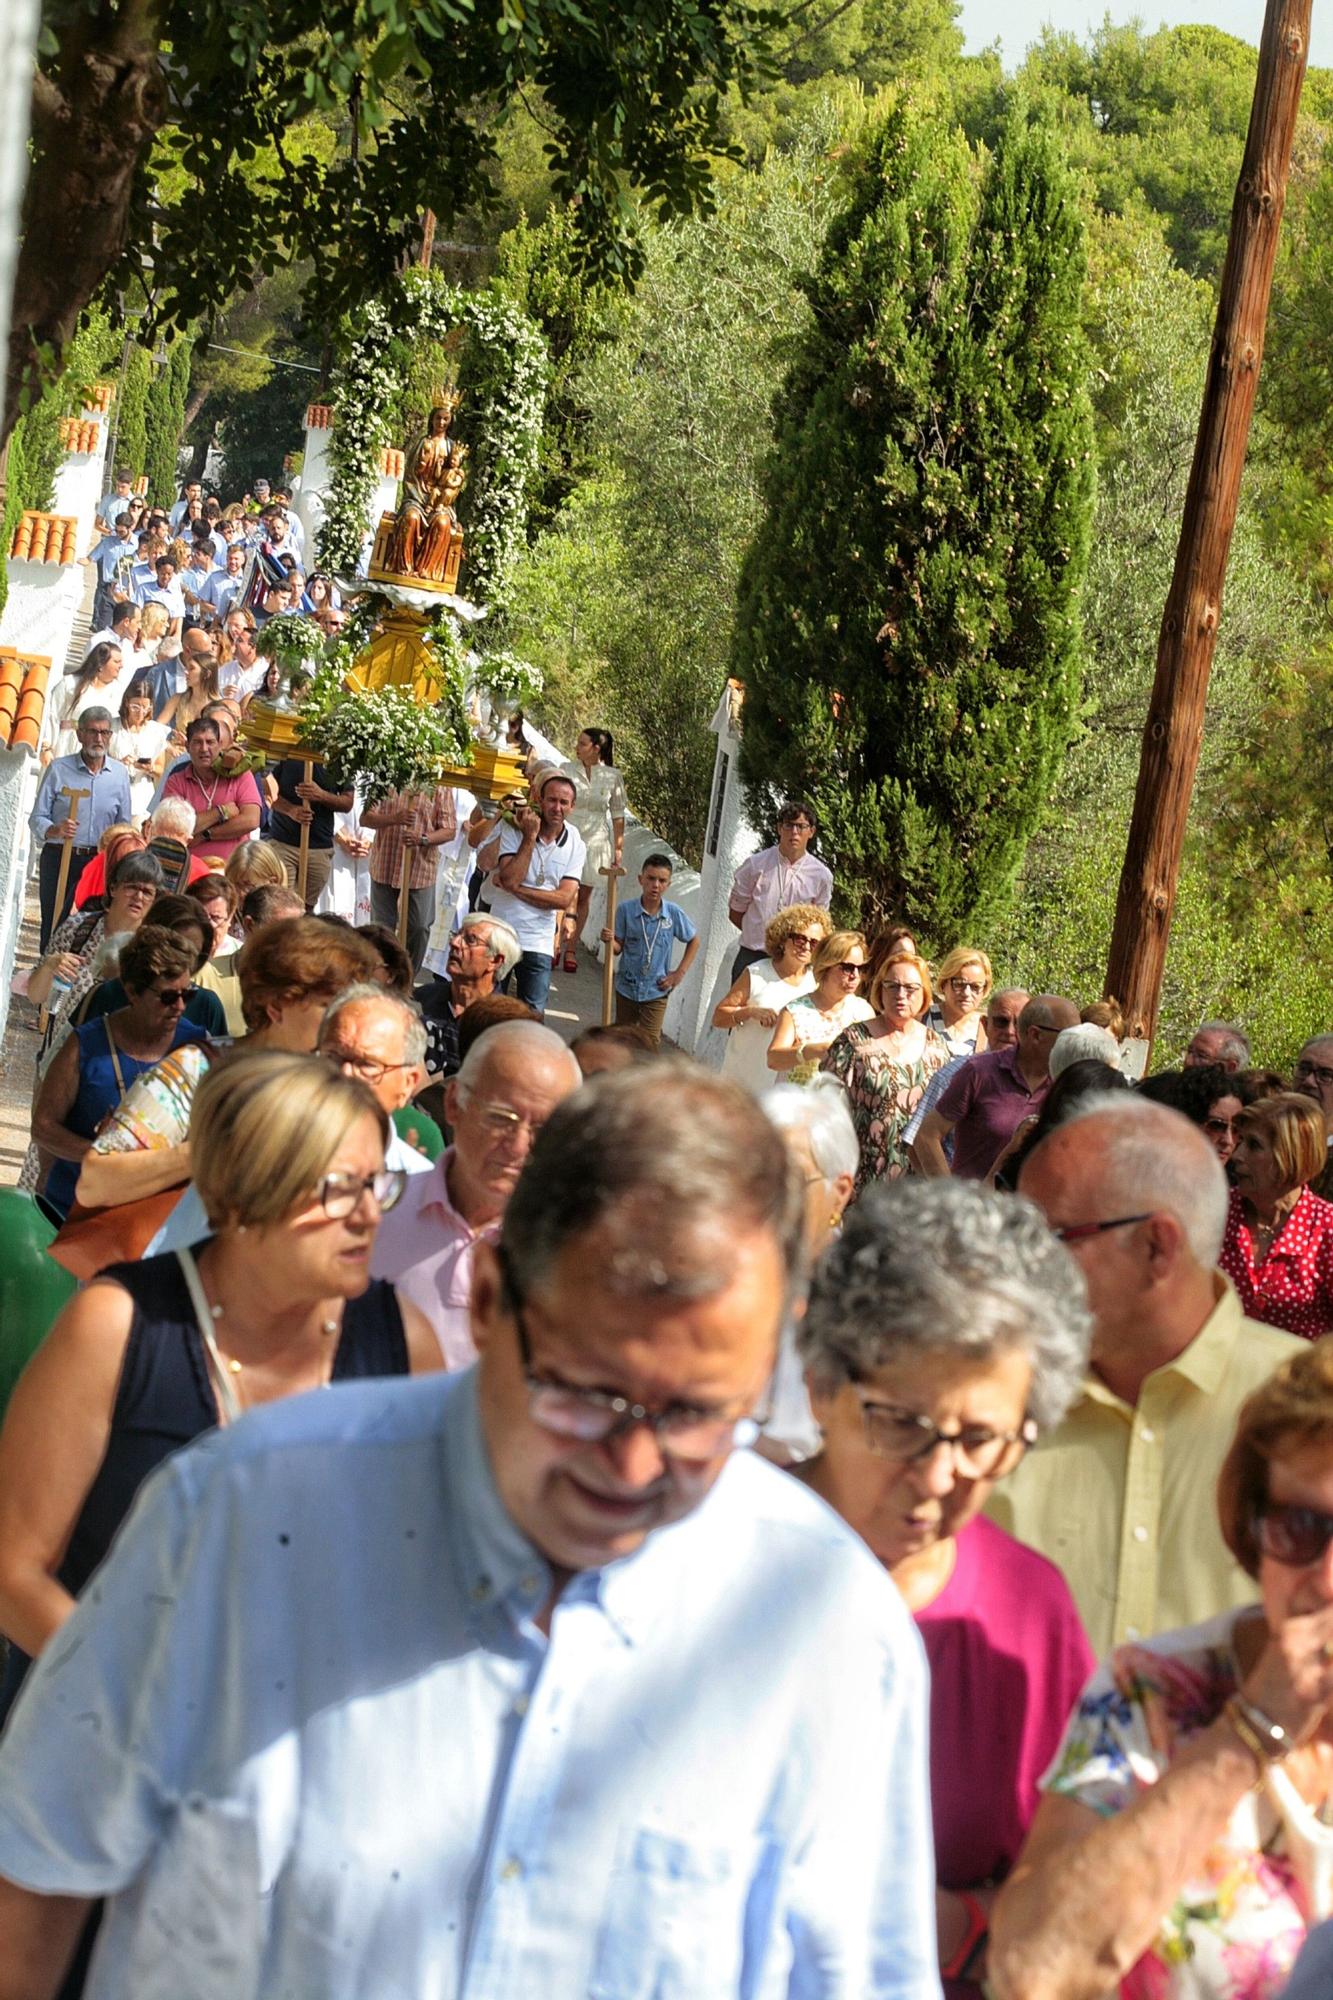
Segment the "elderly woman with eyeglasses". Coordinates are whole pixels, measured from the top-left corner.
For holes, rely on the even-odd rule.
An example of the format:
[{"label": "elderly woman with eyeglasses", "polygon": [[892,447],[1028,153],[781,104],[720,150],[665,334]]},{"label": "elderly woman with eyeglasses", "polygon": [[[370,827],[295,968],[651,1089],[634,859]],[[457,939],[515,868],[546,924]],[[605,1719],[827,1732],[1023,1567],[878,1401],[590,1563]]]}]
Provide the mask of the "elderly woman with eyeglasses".
[{"label": "elderly woman with eyeglasses", "polygon": [[896,1179],[908,1173],[910,1160],[904,1133],[933,1075],[951,1059],[948,1045],[928,1022],[932,999],[930,975],[923,959],[903,946],[890,951],[878,967],[869,995],[870,1017],[847,1028],[824,1055],[822,1068],[845,1084],[862,1151],[856,1194],[874,1181]]},{"label": "elderly woman with eyeglasses", "polygon": [[1076,1265],[1028,1203],[965,1183],[941,1181],[874,1190],[850,1212],[841,1235],[815,1269],[808,1309],[797,1336],[823,1449],[796,1472],[867,1541],[915,1615],[931,1666],[931,1763],[940,1959],[950,2000],[977,1995],[985,1963],[989,1904],[1017,1855],[1037,1802],[1039,1785],[1093,1660],[1066,1584],[1050,1563],[997,1528],[980,1512],[988,1496],[1042,1431],[1055,1427],[1082,1384],[1092,1326]]},{"label": "elderly woman with eyeglasses", "polygon": [[403,1173],[383,1169],[388,1118],[367,1086],[314,1057],[267,1051],[239,1055],[204,1078],[195,1095],[189,1130],[195,1177],[213,1233],[201,1246],[110,1268],[67,1304],[14,1390],[0,1439],[0,1631],[30,1658],[52,1638],[104,1556],[140,1485],[158,1463],[202,1433],[267,1402],[335,1381],[439,1369],[440,1349],[423,1314],[370,1274],[370,1254],[380,1217],[402,1193]]},{"label": "elderly woman with eyeglasses", "polygon": [[996,2000],[1071,2000],[1118,1991],[1123,2000],[1278,2000],[1310,1926],[1333,1913],[1333,1344],[1325,1342],[1294,1354],[1246,1402],[1217,1486],[1221,1534],[1241,1568],[1256,1582],[1261,1602],[1116,1650],[1089,1683],[1050,1770],[1027,1843],[994,1911],[990,1977]]},{"label": "elderly woman with eyeglasses", "polygon": [[766,1056],[782,1010],[794,999],[809,993],[814,988],[813,960],[830,933],[831,925],[827,911],[813,904],[794,904],[779,911],[765,926],[765,946],[770,963],[745,966],[714,1011],[712,1026],[727,1035],[721,1072],[757,1095],[767,1090],[775,1081]]}]

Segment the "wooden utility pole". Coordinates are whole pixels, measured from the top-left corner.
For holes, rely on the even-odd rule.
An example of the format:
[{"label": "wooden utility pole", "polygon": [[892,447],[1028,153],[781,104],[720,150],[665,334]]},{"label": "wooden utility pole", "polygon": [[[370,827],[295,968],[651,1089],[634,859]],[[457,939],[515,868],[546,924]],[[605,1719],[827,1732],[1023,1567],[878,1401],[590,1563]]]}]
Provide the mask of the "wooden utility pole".
[{"label": "wooden utility pole", "polygon": [[1118,896],[1105,988],[1123,1006],[1129,1035],[1152,1042],[1189,807],[1199,757],[1208,685],[1218,629],[1224,581],[1259,373],[1271,284],[1308,46],[1311,0],[1267,0],[1251,117],[1233,212],[1198,433],[1172,580],[1160,629],[1155,678],[1142,743],[1140,769]]}]

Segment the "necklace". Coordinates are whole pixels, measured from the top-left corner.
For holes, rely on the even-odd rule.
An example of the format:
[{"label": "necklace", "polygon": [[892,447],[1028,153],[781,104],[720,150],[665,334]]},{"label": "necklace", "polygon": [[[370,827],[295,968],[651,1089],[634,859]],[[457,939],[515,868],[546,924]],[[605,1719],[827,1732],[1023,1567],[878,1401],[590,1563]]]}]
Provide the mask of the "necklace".
[{"label": "necklace", "polygon": [[210,810],[214,809],[214,804],[221,779],[220,775],[215,776],[211,792],[207,789],[196,771],[194,773],[195,781],[201,794],[205,800],[206,808]]}]

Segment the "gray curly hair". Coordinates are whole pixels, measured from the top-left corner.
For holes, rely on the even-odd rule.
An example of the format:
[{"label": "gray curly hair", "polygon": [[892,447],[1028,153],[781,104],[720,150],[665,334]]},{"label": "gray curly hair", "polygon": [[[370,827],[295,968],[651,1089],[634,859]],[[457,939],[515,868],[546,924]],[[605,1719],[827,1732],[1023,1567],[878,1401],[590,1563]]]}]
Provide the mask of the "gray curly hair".
[{"label": "gray curly hair", "polygon": [[983,1362],[1016,1349],[1027,1353],[1033,1371],[1027,1411],[1043,1432],[1057,1425],[1079,1391],[1087,1366],[1092,1326],[1083,1279],[1073,1258],[1052,1234],[1033,1203],[970,1183],[951,1180],[912,1181],[870,1189],[850,1212],[842,1233],[816,1269],[805,1318],[798,1329],[798,1348],[816,1386],[829,1394],[910,1353],[949,1352]]}]

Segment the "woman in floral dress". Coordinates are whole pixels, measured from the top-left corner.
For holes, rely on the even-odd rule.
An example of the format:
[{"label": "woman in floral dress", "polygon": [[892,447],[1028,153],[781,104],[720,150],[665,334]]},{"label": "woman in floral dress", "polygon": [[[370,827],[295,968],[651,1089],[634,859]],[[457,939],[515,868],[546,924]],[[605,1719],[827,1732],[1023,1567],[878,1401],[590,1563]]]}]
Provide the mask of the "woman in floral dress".
[{"label": "woman in floral dress", "polygon": [[876,969],[869,997],[872,1017],[847,1028],[831,1046],[821,1066],[845,1084],[862,1152],[854,1199],[873,1181],[898,1178],[909,1170],[908,1154],[902,1135],[931,1077],[950,1059],[950,1050],[940,1035],[924,1021],[933,999],[928,968],[918,955],[901,947],[890,953]]},{"label": "woman in floral dress", "polygon": [[1246,1403],[1218,1485],[1222,1533],[1240,1565],[1258,1584],[1261,1604],[1116,1650],[1093,1678],[1074,1713],[1022,1854],[993,1911],[989,1976],[996,2000],[1044,2000],[1119,1991],[1122,2000],[1278,2000],[1309,1928],[1333,1909],[1333,1346],[1328,1340],[1291,1357]]}]

